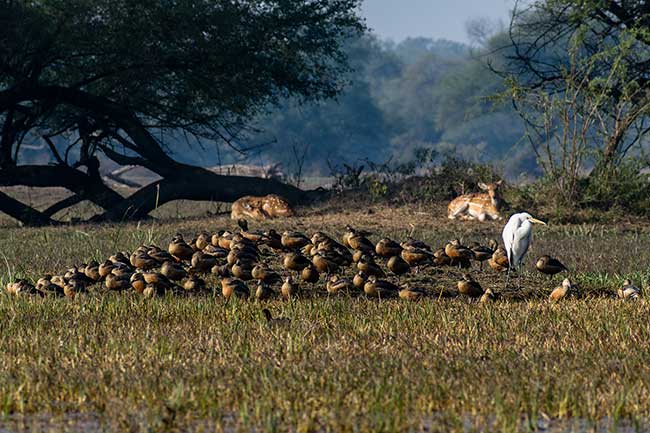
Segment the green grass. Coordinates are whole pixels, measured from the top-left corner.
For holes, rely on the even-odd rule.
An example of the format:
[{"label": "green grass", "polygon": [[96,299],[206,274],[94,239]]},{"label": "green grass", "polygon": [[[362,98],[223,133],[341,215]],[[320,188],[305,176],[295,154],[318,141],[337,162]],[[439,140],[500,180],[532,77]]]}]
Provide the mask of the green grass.
[{"label": "green grass", "polygon": [[[358,295],[327,297],[320,286],[293,303],[276,299],[265,304],[274,314],[291,318],[290,326],[268,328],[257,302],[225,302],[218,294],[145,300],[133,293],[108,294],[96,288],[76,300],[0,297],[0,429],[28,430],[45,417],[47,426],[59,430],[97,426],[113,431],[251,431],[345,432],[380,431],[528,431],[548,415],[553,426],[600,424],[612,429],[618,424],[645,426],[650,412],[650,347],[649,302],[623,303],[612,297],[623,278],[631,277],[644,288],[650,279],[649,225],[640,224],[627,226],[553,226],[537,231],[529,259],[548,252],[564,260],[580,288],[581,297],[554,306],[544,299],[560,279],[550,280],[530,271],[522,277],[522,291],[508,290],[502,301],[487,305],[471,304],[462,299],[433,297],[420,302],[372,301]],[[7,229],[0,231],[2,285],[17,277],[35,278],[93,258],[101,259],[118,250],[131,250],[144,242],[165,246],[171,235],[234,226],[225,218],[102,226],[79,226],[38,229]],[[497,238],[502,224],[455,224],[413,208],[375,208],[371,215],[362,210],[335,213],[324,209],[311,209],[304,218],[273,222],[275,227],[326,231],[337,236],[346,223],[374,230],[376,234],[402,238],[410,233],[436,246],[457,235],[465,242]],[[459,273],[452,269],[409,276],[406,280],[426,287],[434,295],[443,289],[453,289]],[[473,272],[484,287],[503,288],[503,275]]]}]

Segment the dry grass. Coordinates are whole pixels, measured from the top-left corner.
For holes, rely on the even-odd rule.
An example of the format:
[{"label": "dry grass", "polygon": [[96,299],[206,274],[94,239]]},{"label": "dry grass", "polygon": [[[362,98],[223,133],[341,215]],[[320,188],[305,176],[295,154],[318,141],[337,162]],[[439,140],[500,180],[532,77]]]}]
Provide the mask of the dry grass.
[{"label": "dry grass", "polygon": [[[268,328],[256,302],[226,302],[218,295],[144,300],[135,294],[107,294],[97,290],[72,302],[66,299],[17,299],[0,294],[0,409],[5,417],[0,430],[54,429],[130,431],[260,431],[519,431],[531,429],[551,418],[551,427],[563,432],[597,423],[608,429],[616,425],[643,426],[650,415],[649,303],[622,303],[611,297],[616,287],[627,275],[644,286],[650,279],[649,226],[633,223],[622,226],[556,226],[536,230],[531,258],[549,252],[565,261],[583,296],[554,306],[544,300],[556,282],[529,271],[523,276],[521,293],[510,289],[502,301],[488,305],[471,304],[462,299],[436,297],[442,289],[453,292],[458,270],[428,271],[405,278],[426,287],[433,296],[421,302],[371,301],[359,295],[327,297],[319,286],[295,302],[268,301],[272,313],[292,318],[290,326]],[[17,277],[34,278],[93,258],[101,260],[116,250],[132,249],[144,242],[165,245],[172,234],[233,227],[231,220],[220,217],[134,224],[1,230],[3,270],[0,284]],[[498,238],[502,223],[474,224],[453,223],[440,216],[442,209],[374,207],[344,211],[338,208],[307,209],[306,216],[253,227],[323,231],[338,235],[346,223],[399,239],[411,234],[437,246],[455,236],[466,242]],[[502,288],[502,275],[473,272],[484,287]]]}]

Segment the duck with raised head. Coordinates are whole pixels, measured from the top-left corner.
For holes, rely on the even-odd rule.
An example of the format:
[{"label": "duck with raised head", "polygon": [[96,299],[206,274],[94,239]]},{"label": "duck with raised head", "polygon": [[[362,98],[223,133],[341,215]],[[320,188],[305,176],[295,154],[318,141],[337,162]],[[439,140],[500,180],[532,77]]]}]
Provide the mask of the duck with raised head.
[{"label": "duck with raised head", "polygon": [[479,300],[480,303],[489,303],[494,301],[497,299],[497,295],[495,294],[491,288],[487,288]]},{"label": "duck with raised head", "polygon": [[223,278],[221,281],[222,290],[222,294],[227,300],[234,296],[236,297],[245,299],[249,297],[250,291],[248,287],[245,282],[240,279],[236,278]]},{"label": "duck with raised head", "polygon": [[180,260],[190,261],[195,251],[190,245],[186,242],[181,234],[177,234],[177,235],[173,237],[168,247],[168,251],[171,255]]},{"label": "duck with raised head", "polygon": [[291,275],[286,277],[284,282],[281,287],[281,293],[284,299],[291,299],[297,295],[299,288],[299,284],[295,283]]},{"label": "duck with raised head", "polygon": [[457,286],[459,294],[466,296],[473,299],[481,297],[484,293],[484,291],[479,283],[475,281],[471,275],[467,273],[464,273],[460,281],[458,281]]},{"label": "duck with raised head", "polygon": [[572,289],[572,284],[569,278],[565,278],[563,281],[561,286],[557,287],[553,290],[549,296],[549,300],[553,302],[557,302],[567,297]]},{"label": "duck with raised head", "polygon": [[371,254],[375,253],[375,245],[365,236],[350,226],[346,226],[346,232],[348,236],[343,238],[347,239],[347,243],[351,249],[362,251],[367,254]]}]

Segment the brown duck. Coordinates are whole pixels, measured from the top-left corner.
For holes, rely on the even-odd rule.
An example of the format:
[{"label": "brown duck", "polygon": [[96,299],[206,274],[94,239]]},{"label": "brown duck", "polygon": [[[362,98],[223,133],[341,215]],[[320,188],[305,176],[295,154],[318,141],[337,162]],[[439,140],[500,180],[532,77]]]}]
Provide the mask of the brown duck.
[{"label": "brown duck", "polygon": [[462,295],[464,295],[470,298],[477,298],[481,297],[484,293],[484,291],[478,282],[475,281],[470,274],[463,274],[462,278],[457,284],[458,292]]},{"label": "brown duck", "polygon": [[538,271],[547,275],[554,275],[563,271],[567,271],[567,269],[559,260],[548,255],[543,255],[537,260],[536,264],[536,268]]},{"label": "brown duck", "polygon": [[551,293],[548,299],[553,302],[557,302],[561,300],[566,298],[570,292],[572,288],[572,284],[569,278],[565,278],[563,281],[561,286],[555,288]]},{"label": "brown duck", "polygon": [[410,265],[403,259],[399,256],[393,256],[388,260],[387,264],[387,268],[394,274],[399,276],[408,273],[410,269]]},{"label": "brown duck", "polygon": [[399,287],[392,283],[388,281],[384,280],[379,280],[374,276],[370,276],[364,285],[364,291],[368,296],[382,298],[392,297],[397,295],[399,291]]},{"label": "brown duck", "polygon": [[222,292],[224,298],[229,299],[234,296],[245,299],[249,297],[250,293],[249,289],[245,282],[237,278],[225,278],[221,280]]},{"label": "brown duck", "polygon": [[282,296],[286,299],[290,299],[297,295],[298,290],[300,286],[292,280],[294,279],[290,276],[287,276],[284,282],[281,287],[281,292]]},{"label": "brown duck", "polygon": [[183,238],[181,234],[177,234],[171,241],[168,247],[168,252],[175,257],[181,260],[191,260],[193,253],[194,255],[194,250]]},{"label": "brown duck", "polygon": [[346,278],[342,278],[337,275],[332,275],[329,279],[326,284],[326,288],[327,292],[332,294],[340,292],[346,292],[350,291],[353,286],[352,282]]},{"label": "brown duck", "polygon": [[400,245],[400,244],[393,240],[388,238],[381,238],[375,246],[375,252],[379,257],[389,258],[395,256],[399,256],[403,248]]},{"label": "brown duck", "polygon": [[300,232],[294,231],[285,231],[281,236],[281,243],[284,248],[289,249],[296,250],[301,248],[306,245],[311,243],[311,241],[307,236]]}]

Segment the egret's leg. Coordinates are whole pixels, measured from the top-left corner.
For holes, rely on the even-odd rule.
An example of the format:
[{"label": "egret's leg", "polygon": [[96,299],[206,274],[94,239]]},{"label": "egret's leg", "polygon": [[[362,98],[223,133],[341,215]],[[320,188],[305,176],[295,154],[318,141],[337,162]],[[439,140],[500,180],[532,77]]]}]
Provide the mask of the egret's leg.
[{"label": "egret's leg", "polygon": [[506,280],[504,289],[507,289],[508,284],[509,280],[509,278],[512,266],[510,266],[509,264],[508,269],[506,276]]}]

